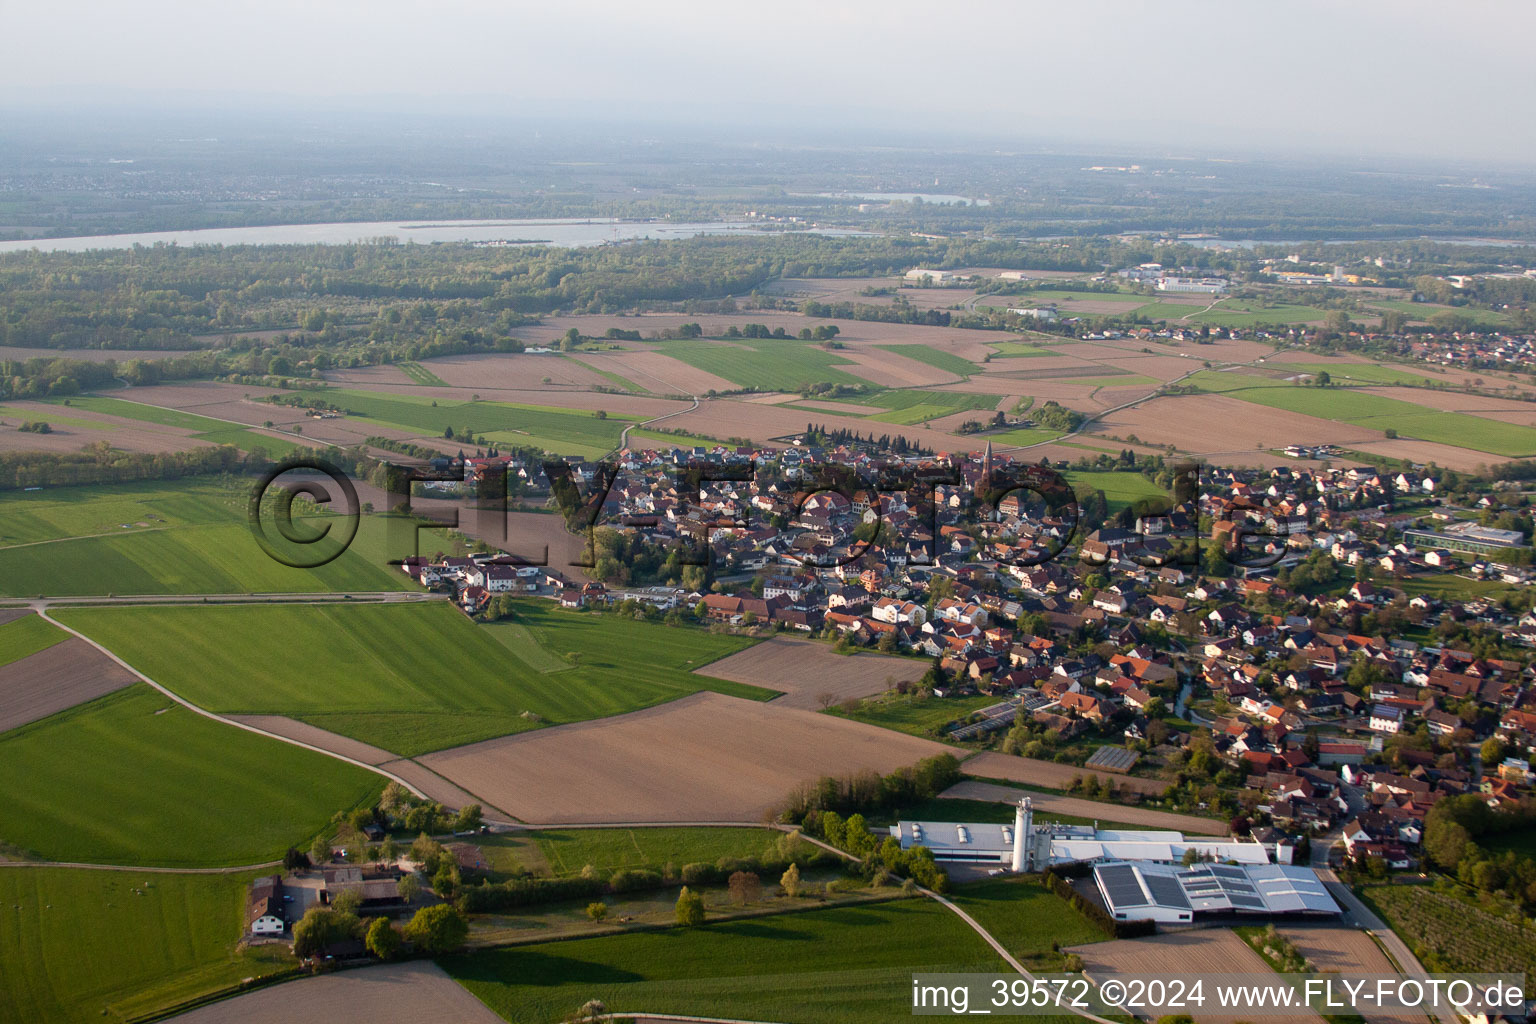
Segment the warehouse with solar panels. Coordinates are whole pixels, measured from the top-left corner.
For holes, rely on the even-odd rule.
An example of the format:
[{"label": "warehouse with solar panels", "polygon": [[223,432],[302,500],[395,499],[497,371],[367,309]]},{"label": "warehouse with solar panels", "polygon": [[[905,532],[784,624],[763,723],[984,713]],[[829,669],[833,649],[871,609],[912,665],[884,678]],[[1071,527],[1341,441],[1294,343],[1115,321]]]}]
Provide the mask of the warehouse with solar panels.
[{"label": "warehouse with solar panels", "polygon": [[1192,923],[1199,915],[1283,917],[1337,916],[1341,911],[1316,873],[1308,868],[1271,864],[1198,864],[1189,867],[1151,862],[1107,862],[1094,866],[1093,877],[1108,910],[1116,920],[1152,920],[1163,924]]}]

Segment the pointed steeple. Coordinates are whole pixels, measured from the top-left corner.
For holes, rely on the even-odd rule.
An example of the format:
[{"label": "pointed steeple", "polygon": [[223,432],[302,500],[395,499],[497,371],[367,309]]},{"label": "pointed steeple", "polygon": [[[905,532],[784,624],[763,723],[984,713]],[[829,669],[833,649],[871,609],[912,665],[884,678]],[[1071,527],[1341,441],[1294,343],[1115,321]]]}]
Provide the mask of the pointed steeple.
[{"label": "pointed steeple", "polygon": [[981,479],[982,487],[985,488],[990,485],[993,460],[993,455],[992,442],[988,439],[986,445],[982,466]]}]

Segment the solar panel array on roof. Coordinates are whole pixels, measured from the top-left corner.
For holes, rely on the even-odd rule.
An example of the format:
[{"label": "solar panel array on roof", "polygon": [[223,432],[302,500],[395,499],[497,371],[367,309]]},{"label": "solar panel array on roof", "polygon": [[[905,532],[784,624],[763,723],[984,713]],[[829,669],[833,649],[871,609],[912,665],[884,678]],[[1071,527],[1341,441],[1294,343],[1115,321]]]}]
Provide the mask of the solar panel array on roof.
[{"label": "solar panel array on roof", "polygon": [[1111,905],[1111,909],[1146,906],[1148,901],[1133,866],[1124,864],[1103,865],[1095,870],[1100,884]]},{"label": "solar panel array on roof", "polygon": [[1183,909],[1191,908],[1191,904],[1177,878],[1163,875],[1147,875],[1142,878],[1155,901],[1158,905]]},{"label": "solar panel array on roof", "polygon": [[1112,911],[1189,910],[1204,913],[1338,913],[1338,907],[1315,872],[1305,867],[1273,865],[1234,866],[1202,864],[1187,868],[1163,864],[1139,863],[1110,863],[1095,868],[1095,874]]}]

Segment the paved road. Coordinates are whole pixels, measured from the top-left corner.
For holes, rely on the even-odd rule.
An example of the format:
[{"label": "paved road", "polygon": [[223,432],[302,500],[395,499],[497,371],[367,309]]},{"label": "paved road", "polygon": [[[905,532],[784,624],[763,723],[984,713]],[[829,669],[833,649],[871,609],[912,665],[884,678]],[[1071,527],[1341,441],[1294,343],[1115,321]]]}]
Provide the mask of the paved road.
[{"label": "paved road", "polygon": [[636,427],[644,428],[659,422],[695,411],[700,407],[700,401],[697,395],[690,394],[691,404],[689,408],[668,413],[639,422],[627,425],[623,428],[618,444],[614,451],[627,447],[629,432]]}]

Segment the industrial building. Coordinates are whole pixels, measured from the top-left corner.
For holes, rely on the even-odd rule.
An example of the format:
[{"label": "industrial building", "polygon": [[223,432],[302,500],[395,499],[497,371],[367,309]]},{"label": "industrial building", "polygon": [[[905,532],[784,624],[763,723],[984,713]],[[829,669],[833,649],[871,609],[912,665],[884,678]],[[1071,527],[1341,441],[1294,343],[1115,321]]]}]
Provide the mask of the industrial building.
[{"label": "industrial building", "polygon": [[1192,923],[1198,915],[1335,916],[1341,911],[1316,873],[1308,868],[1275,864],[1253,865],[1200,864],[1187,866],[1153,863],[1108,862],[1094,867],[1093,878],[1109,912],[1117,920],[1151,920],[1161,923]]},{"label": "industrial building", "polygon": [[1176,831],[1149,830],[1145,831],[1104,830],[1088,826],[1033,822],[1032,801],[1024,797],[1016,808],[1014,825],[925,821],[896,823],[889,831],[905,849],[920,845],[929,849],[937,861],[1005,866],[1017,871],[1042,870],[1050,865],[1110,860],[1161,862],[1181,862],[1188,853],[1203,860],[1228,861],[1247,865],[1290,864],[1292,849],[1286,842],[1271,846],[1252,840],[1187,837]]},{"label": "industrial building", "polygon": [[1341,913],[1315,870],[1291,864],[1293,849],[1284,841],[1271,845],[1252,840],[1188,837],[1173,831],[1130,831],[1034,822],[1031,798],[1025,797],[1016,805],[1014,824],[932,822],[898,822],[890,831],[904,849],[924,845],[939,863],[993,865],[1017,872],[1038,871],[1054,865],[1093,864],[1093,879],[1109,913],[1117,920],[1149,920],[1169,924],[1191,924],[1199,915],[1326,916]]}]

